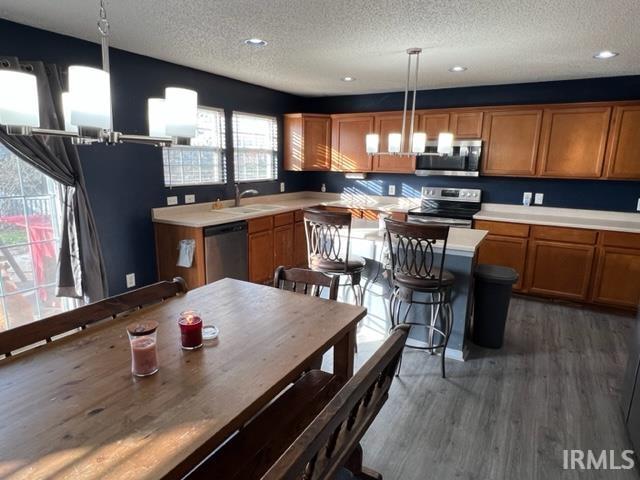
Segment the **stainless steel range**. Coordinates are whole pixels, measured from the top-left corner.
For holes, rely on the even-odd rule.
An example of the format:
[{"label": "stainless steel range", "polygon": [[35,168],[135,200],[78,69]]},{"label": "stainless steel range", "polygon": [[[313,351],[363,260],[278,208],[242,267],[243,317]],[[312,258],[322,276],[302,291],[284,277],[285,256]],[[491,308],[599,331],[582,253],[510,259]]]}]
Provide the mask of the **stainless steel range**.
[{"label": "stainless steel range", "polygon": [[481,210],[481,201],[482,191],[478,189],[465,189],[434,187],[422,187],[421,196],[421,206],[408,212],[408,222],[446,225],[458,228],[472,228],[473,215]]}]

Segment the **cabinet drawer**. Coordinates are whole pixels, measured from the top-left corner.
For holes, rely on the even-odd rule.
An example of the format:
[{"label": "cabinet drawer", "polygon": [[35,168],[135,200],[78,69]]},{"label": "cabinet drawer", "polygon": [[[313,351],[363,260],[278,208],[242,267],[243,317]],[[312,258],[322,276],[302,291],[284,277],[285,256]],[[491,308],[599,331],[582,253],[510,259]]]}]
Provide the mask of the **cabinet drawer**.
[{"label": "cabinet drawer", "polygon": [[269,216],[265,217],[256,218],[248,220],[248,233],[252,233],[273,229],[273,217]]},{"label": "cabinet drawer", "polygon": [[286,212],[288,213],[279,214],[274,216],[273,218],[274,222],[274,226],[276,227],[290,224],[294,222],[294,213],[292,212]]},{"label": "cabinet drawer", "polygon": [[302,210],[298,210],[294,212],[294,218],[295,222],[298,222],[303,221],[304,217],[304,213]]},{"label": "cabinet drawer", "polygon": [[591,245],[595,244],[597,236],[597,232],[592,230],[545,226],[536,226],[538,225],[532,227],[532,237],[536,239],[578,244],[584,244]]},{"label": "cabinet drawer", "polygon": [[487,230],[490,234],[503,236],[527,238],[529,235],[529,225],[525,224],[477,220],[476,219],[474,229]]},{"label": "cabinet drawer", "polygon": [[619,232],[614,232],[606,231],[601,233],[602,245],[606,246],[621,247],[640,249],[640,234],[629,233]]}]

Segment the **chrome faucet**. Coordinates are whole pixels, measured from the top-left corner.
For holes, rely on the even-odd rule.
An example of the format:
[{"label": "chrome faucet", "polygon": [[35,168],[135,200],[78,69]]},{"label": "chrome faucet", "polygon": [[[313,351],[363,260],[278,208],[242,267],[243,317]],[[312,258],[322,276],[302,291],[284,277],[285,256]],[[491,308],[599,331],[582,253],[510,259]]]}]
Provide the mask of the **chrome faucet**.
[{"label": "chrome faucet", "polygon": [[255,189],[250,189],[240,192],[239,187],[239,183],[235,183],[235,202],[234,206],[239,208],[241,198],[245,196],[246,195],[255,195],[259,194],[259,191]]}]

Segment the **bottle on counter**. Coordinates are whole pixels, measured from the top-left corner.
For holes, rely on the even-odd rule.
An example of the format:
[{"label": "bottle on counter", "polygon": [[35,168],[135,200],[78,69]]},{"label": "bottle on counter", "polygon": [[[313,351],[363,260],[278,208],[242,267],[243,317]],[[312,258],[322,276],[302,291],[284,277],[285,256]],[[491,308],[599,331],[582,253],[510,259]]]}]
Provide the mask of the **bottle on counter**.
[{"label": "bottle on counter", "polygon": [[321,185],[321,192],[326,193],[326,185],[327,184],[323,183]]}]

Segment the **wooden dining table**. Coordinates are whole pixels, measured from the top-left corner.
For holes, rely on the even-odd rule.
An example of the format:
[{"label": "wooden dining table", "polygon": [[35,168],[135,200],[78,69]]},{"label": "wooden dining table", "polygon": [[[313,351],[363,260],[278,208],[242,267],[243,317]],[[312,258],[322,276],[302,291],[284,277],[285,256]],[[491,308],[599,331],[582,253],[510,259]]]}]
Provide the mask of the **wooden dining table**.
[{"label": "wooden dining table", "polygon": [[[313,358],[333,347],[333,372],[346,378],[352,376],[356,325],[366,314],[365,308],[230,279],[224,279],[122,317],[106,321],[34,349],[0,361],[0,478],[21,479],[59,478],[72,479],[138,479],[181,478],[248,421],[301,374]],[[160,370],[150,377],[138,378],[131,375],[131,357],[126,325],[143,320],[157,320]],[[198,310],[206,323],[219,327],[219,338],[194,351],[181,350],[177,318],[183,310]]]}]

